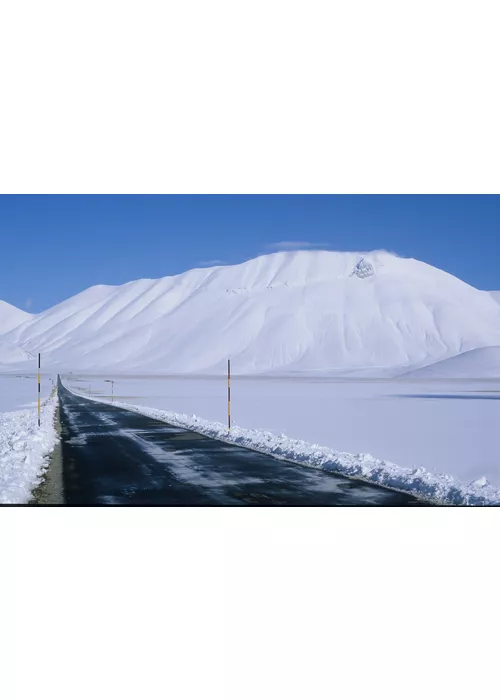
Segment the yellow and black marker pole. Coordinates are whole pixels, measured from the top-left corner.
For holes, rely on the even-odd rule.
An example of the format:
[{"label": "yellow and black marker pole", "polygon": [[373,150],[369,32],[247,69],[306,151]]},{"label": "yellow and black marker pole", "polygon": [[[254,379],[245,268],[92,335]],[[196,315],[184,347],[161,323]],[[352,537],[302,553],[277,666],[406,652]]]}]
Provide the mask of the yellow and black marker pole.
[{"label": "yellow and black marker pole", "polygon": [[231,373],[231,368],[230,361],[228,358],[228,432],[230,432],[231,428]]},{"label": "yellow and black marker pole", "polygon": [[41,404],[40,399],[41,389],[40,378],[41,356],[39,352],[38,354],[38,427],[40,427],[40,422]]}]

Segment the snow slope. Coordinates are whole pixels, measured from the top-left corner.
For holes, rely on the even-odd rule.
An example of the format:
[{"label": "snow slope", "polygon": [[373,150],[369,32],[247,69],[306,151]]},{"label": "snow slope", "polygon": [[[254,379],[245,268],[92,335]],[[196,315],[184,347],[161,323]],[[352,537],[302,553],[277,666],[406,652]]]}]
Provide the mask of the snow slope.
[{"label": "snow slope", "polygon": [[500,304],[500,291],[493,291],[489,293],[494,299],[496,301]]},{"label": "snow slope", "polygon": [[32,315],[13,306],[4,301],[0,300],[0,335],[9,331],[19,325],[32,319]]},{"label": "snow slope", "polygon": [[10,331],[23,323],[28,322],[34,317],[32,315],[17,308],[5,302],[0,300],[0,366],[15,363],[19,363],[30,359],[31,355],[23,349],[15,344],[1,340],[2,335]]},{"label": "snow slope", "polygon": [[232,358],[234,373],[301,372],[395,374],[480,347],[500,345],[500,307],[489,293],[477,290],[454,277],[425,263],[379,251],[365,254],[322,251],[298,251],[265,255],[239,265],[191,270],[183,274],[156,280],[140,280],[116,287],[96,286],[29,320],[3,336],[3,340],[19,346],[32,353],[42,351],[44,366],[67,370],[173,373],[223,373],[228,356]]},{"label": "snow slope", "polygon": [[33,359],[30,353],[29,353],[20,346],[0,340],[0,366],[5,365],[21,363]]},{"label": "snow slope", "polygon": [[430,379],[435,378],[460,378],[483,379],[485,378],[500,379],[500,347],[495,346],[472,350],[422,368],[418,370],[403,375],[408,378]]}]

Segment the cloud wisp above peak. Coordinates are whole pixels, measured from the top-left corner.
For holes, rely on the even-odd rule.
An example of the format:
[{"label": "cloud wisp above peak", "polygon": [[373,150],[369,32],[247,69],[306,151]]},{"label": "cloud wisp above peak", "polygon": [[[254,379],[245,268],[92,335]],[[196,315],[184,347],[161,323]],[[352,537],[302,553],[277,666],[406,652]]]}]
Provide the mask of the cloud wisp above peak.
[{"label": "cloud wisp above peak", "polygon": [[326,249],[331,247],[329,244],[312,242],[310,241],[281,241],[266,245],[267,250],[280,251],[287,251],[311,249]]},{"label": "cloud wisp above peak", "polygon": [[221,265],[226,265],[227,261],[216,259],[212,260],[202,261],[198,263],[201,266],[205,267],[205,266],[209,267]]}]

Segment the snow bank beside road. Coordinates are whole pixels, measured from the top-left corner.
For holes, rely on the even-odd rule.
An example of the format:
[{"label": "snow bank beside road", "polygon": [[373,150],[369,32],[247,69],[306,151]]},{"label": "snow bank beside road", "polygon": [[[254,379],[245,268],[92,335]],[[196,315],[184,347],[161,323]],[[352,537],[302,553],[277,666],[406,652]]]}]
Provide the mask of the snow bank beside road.
[{"label": "snow bank beside road", "polygon": [[[192,430],[212,438],[258,451],[285,460],[292,461],[300,465],[337,473],[408,493],[431,502],[454,505],[500,505],[500,490],[490,485],[486,479],[480,479],[469,484],[463,483],[449,475],[432,473],[422,468],[404,468],[390,462],[378,459],[369,454],[354,454],[336,451],[330,448],[289,438],[283,435],[277,436],[269,432],[241,428],[235,425],[229,434],[226,426],[220,423],[208,421],[193,415],[188,415],[115,401],[114,405],[163,421],[175,426]],[[98,402],[111,404],[111,401],[90,398]]]},{"label": "snow bank beside road", "polygon": [[58,439],[57,433],[54,426],[54,417],[58,399],[56,394],[44,402],[41,411],[41,425],[39,429],[37,422],[37,413],[34,409],[4,413],[0,413],[0,504],[15,504],[26,503],[30,500],[33,489],[40,483],[48,462],[48,455],[53,449]]}]

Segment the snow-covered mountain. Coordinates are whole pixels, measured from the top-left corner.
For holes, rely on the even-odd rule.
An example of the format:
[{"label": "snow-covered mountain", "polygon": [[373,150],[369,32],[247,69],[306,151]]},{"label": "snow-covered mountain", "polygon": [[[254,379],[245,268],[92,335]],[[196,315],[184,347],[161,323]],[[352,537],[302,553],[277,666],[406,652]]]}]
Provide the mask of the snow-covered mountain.
[{"label": "snow-covered mountain", "polygon": [[500,291],[491,291],[490,294],[494,299],[496,301],[500,304]]},{"label": "snow-covered mountain", "polygon": [[20,347],[10,342],[3,341],[2,336],[21,324],[27,322],[33,318],[32,315],[0,300],[0,366],[8,365],[22,362],[31,358],[30,354]]},{"label": "snow-covered mountain", "polygon": [[500,347],[497,346],[493,347],[487,347],[471,350],[450,358],[433,364],[412,372],[405,374],[405,377],[422,379],[461,378],[481,379],[490,378],[500,379]]},{"label": "snow-covered mountain", "polygon": [[6,302],[0,300],[0,336],[4,334],[23,323],[28,321],[33,318],[32,315],[11,305]]},{"label": "snow-covered mountain", "polygon": [[154,280],[140,280],[116,287],[95,286],[30,319],[4,335],[2,339],[32,353],[43,352],[44,366],[49,364],[62,370],[102,370],[173,373],[223,372],[228,357],[232,358],[235,373],[310,371],[341,373],[361,372],[395,374],[447,358],[477,348],[500,345],[500,306],[489,292],[479,291],[447,273],[413,259],[403,259],[385,252],[359,253],[316,251],[298,251],[265,255],[238,265],[190,270],[180,275]]},{"label": "snow-covered mountain", "polygon": [[22,348],[11,343],[0,340],[0,366],[17,364],[34,358],[30,354]]}]

